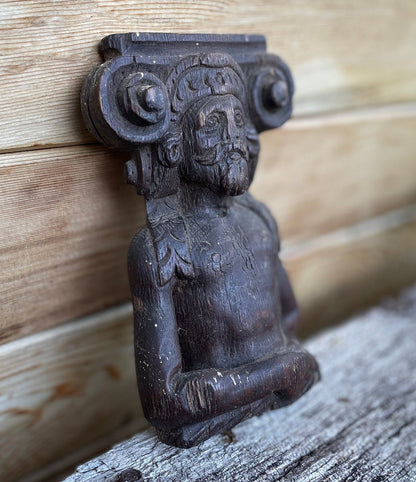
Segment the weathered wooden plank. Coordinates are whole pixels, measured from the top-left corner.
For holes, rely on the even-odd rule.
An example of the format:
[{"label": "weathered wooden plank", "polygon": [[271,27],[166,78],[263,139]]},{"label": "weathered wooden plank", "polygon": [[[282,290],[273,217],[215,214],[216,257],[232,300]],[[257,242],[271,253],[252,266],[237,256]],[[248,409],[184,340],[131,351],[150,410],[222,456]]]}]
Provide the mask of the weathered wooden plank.
[{"label": "weathered wooden plank", "polygon": [[303,322],[301,333],[305,335],[344,319],[352,313],[374,304],[383,296],[396,293],[416,280],[416,204],[406,208],[348,228],[339,230],[315,239],[289,247],[281,253],[302,308]]},{"label": "weathered wooden plank", "polygon": [[118,445],[108,452],[80,466],[65,482],[94,482],[113,481],[120,472],[129,468],[140,469],[146,481],[257,481],[285,481],[292,480],[313,482],[354,480],[371,481],[416,481],[416,386],[414,341],[416,337],[416,288],[408,293],[402,310],[377,308],[339,327],[317,336],[306,345],[317,358],[322,370],[322,381],[300,400],[286,408],[264,414],[248,421],[233,429],[233,436],[216,436],[197,447],[186,450],[169,447],[159,442],[150,429]]},{"label": "weathered wooden plank", "polygon": [[284,243],[289,244],[314,237],[326,232],[364,220],[404,205],[416,202],[416,126],[415,105],[404,105],[387,108],[366,110],[351,113],[292,122],[274,132],[270,131],[263,134],[261,156],[252,189],[253,194],[268,205],[278,221]]},{"label": "weathered wooden plank", "polygon": [[129,242],[140,225],[145,221],[141,199],[124,184],[122,171],[123,166],[101,147],[91,146],[86,148],[62,149],[53,149],[14,155],[1,160],[1,167],[0,260],[2,268],[0,275],[0,289],[2,302],[0,320],[0,340],[4,341],[37,331],[58,323],[85,315],[119,303],[130,298],[126,272],[126,259]]},{"label": "weathered wooden plank", "polygon": [[[1,155],[0,220],[0,295],[3,301],[0,310],[0,341],[4,342],[117,304],[129,299],[126,264],[126,253],[131,237],[144,222],[143,204],[132,188],[124,184],[122,170],[123,155],[108,152],[103,148],[91,145]],[[416,187],[414,173],[416,169],[416,117],[412,109],[398,107],[374,113],[298,122],[268,138],[264,145],[252,193],[268,204],[278,221],[285,246],[304,241],[416,201]],[[310,298],[305,285],[305,298]]]},{"label": "weathered wooden plank", "polygon": [[[132,321],[130,304],[98,315],[70,323],[0,346],[0,480],[9,480],[34,470],[91,443],[90,451],[97,450],[96,438],[103,437],[100,443],[107,443],[112,431],[125,420],[142,423],[133,367],[132,340]],[[323,322],[335,321],[329,316],[342,316],[384,294],[392,291],[416,278],[416,254],[414,248],[416,236],[416,221],[411,223],[403,212],[400,225],[386,218],[376,227],[364,223],[360,228],[352,228],[310,243],[288,249],[285,256],[308,329],[316,329]],[[322,282],[325,288],[325,293],[318,288]],[[363,336],[360,330],[358,339]],[[363,379],[370,375],[366,372]]]},{"label": "weathered wooden plank", "polygon": [[237,33],[261,33],[267,36],[270,51],[282,55],[293,69],[298,88],[295,111],[297,116],[369,105],[416,100],[416,58],[414,54],[416,6],[414,0],[381,0],[370,6],[359,0],[353,0],[347,3],[299,0],[293,2],[260,0],[224,2],[220,0],[182,0],[178,2],[156,2],[124,0],[114,4],[105,0],[69,2],[6,0],[0,6],[2,41],[0,65],[1,150],[17,150],[59,145],[77,144],[91,141],[80,118],[78,97],[82,81],[91,68],[99,62],[96,46],[104,35],[120,32],[139,31]]},{"label": "weathered wooden plank", "polygon": [[[130,306],[126,305],[89,318],[81,320],[0,346],[0,480],[14,480],[60,458],[85,445],[93,442],[92,450],[103,449],[111,437],[116,443],[121,431],[136,430],[143,426],[135,381],[132,336],[132,316]],[[87,450],[81,455],[85,457],[95,452]]]}]

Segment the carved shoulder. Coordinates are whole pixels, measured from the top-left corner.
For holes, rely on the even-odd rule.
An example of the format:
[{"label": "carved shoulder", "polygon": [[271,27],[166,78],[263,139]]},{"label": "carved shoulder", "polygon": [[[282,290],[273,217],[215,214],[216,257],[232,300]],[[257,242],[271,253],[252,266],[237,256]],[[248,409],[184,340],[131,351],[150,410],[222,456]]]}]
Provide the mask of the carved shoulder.
[{"label": "carved shoulder", "polygon": [[276,241],[278,249],[280,251],[280,241],[277,223],[267,206],[261,202],[255,199],[248,192],[243,195],[237,198],[237,203],[249,209],[261,218]]}]

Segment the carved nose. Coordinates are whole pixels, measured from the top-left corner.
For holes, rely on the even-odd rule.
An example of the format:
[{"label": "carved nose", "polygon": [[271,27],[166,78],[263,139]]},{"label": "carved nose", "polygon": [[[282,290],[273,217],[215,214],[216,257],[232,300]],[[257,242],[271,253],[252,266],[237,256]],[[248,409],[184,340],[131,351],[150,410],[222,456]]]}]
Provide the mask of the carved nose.
[{"label": "carved nose", "polygon": [[230,142],[235,142],[240,140],[240,135],[239,130],[237,127],[233,122],[234,121],[230,121],[224,126],[223,131],[223,141]]},{"label": "carved nose", "polygon": [[230,136],[229,129],[228,125],[225,125],[222,132],[222,140],[228,142],[230,141]]}]

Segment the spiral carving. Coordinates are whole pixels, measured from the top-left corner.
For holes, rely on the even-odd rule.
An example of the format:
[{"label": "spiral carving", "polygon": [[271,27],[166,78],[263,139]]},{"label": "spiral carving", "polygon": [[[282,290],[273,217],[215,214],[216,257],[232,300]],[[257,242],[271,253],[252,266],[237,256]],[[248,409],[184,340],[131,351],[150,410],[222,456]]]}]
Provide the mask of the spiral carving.
[{"label": "spiral carving", "polygon": [[84,87],[82,109],[91,131],[111,147],[121,149],[131,149],[143,143],[153,143],[160,139],[167,130],[170,120],[170,99],[165,85],[155,74],[142,70],[141,66],[133,62],[131,58],[119,57],[104,64],[97,69],[93,76],[90,76]]},{"label": "spiral carving", "polygon": [[260,65],[260,69],[250,78],[251,92],[250,100],[253,113],[253,119],[257,129],[259,132],[265,130],[278,127],[288,120],[292,112],[292,99],[294,91],[293,79],[287,66],[279,57],[266,55]]},{"label": "spiral carving", "polygon": [[146,72],[139,72],[130,75],[125,79],[121,83],[117,93],[119,105],[126,116],[132,123],[144,128],[148,127],[148,131],[152,130],[149,126],[155,126],[165,123],[168,112],[169,101],[166,90],[162,82],[153,74]]}]

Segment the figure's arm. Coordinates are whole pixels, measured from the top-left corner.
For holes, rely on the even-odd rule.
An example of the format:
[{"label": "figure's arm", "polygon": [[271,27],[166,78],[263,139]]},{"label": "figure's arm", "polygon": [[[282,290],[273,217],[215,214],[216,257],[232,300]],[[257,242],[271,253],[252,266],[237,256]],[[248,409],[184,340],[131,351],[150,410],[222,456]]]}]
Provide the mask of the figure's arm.
[{"label": "figure's arm", "polygon": [[286,271],[279,257],[278,264],[278,277],[279,287],[281,302],[283,321],[284,324],[287,329],[292,332],[296,330],[299,325],[299,311],[298,307],[293,291],[291,284]]},{"label": "figure's arm", "polygon": [[[298,352],[287,351],[259,361],[229,370],[206,369],[182,373],[182,357],[177,332],[175,309],[172,296],[174,279],[163,286],[157,284],[157,266],[149,232],[145,229],[132,243],[129,254],[129,273],[133,296],[135,324],[135,344],[138,384],[145,415],[158,428],[170,428],[188,423],[193,423],[247,404],[276,392],[286,392],[290,400],[290,393],[299,393],[299,385],[287,386],[287,380],[293,380],[293,367],[302,372],[309,367],[302,366],[309,362]],[[303,376],[295,377],[301,384]],[[291,370],[291,376],[285,376]]]}]

